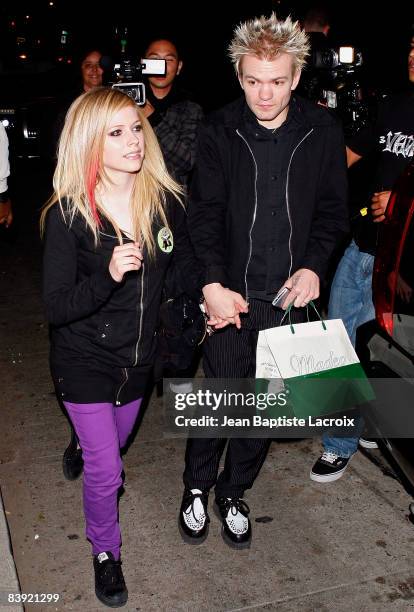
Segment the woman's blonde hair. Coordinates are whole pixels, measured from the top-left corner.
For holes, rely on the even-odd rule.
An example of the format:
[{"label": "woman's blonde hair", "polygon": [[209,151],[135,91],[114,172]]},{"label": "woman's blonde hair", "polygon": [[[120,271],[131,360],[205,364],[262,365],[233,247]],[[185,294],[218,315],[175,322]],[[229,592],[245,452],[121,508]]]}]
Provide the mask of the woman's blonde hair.
[{"label": "woman's blonde hair", "polygon": [[310,45],[307,34],[302,31],[298,22],[293,22],[289,15],[285,20],[279,20],[274,12],[268,18],[262,16],[239,24],[235,29],[233,38],[228,48],[229,55],[237,75],[241,77],[240,64],[243,55],[253,55],[259,58],[271,61],[281,54],[286,53],[292,56],[295,69],[301,69],[304,65],[310,49]]},{"label": "woman's blonde hair", "polygon": [[[141,168],[136,174],[131,196],[131,212],[134,230],[134,237],[153,256],[155,244],[152,225],[157,217],[163,225],[169,226],[165,214],[166,194],[170,193],[182,203],[183,190],[168,172],[156,137],[148,121],[132,99],[118,90],[104,87],[91,90],[78,97],[69,108],[59,142],[57,164],[53,179],[54,193],[44,206],[40,221],[42,235],[44,231],[46,215],[50,207],[58,203],[62,211],[69,212],[69,224],[76,215],[81,215],[94,236],[96,245],[99,241],[99,231],[102,224],[102,217],[108,218],[114,227],[118,240],[122,244],[122,236],[120,228],[104,209],[96,195],[96,189],[103,180],[106,186],[111,183],[103,166],[103,155],[104,143],[112,116],[123,108],[134,107],[142,126],[145,143],[145,153]],[[63,207],[63,199],[67,201]]]}]

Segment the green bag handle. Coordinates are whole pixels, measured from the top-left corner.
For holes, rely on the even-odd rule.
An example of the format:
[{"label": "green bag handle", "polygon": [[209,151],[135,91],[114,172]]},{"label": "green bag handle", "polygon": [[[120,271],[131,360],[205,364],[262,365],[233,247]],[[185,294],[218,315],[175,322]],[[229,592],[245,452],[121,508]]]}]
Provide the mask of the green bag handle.
[{"label": "green bag handle", "polygon": [[[325,322],[322,318],[315,305],[313,301],[311,300],[307,306],[306,305],[308,322],[309,322],[309,305],[313,308],[321,323],[324,330],[326,331],[326,326]],[[291,303],[287,308],[285,313],[281,320],[280,325],[281,325],[283,321],[287,314],[289,317],[289,323],[290,329],[292,334],[295,334],[294,326],[291,320],[291,311],[293,307],[293,303]]]}]

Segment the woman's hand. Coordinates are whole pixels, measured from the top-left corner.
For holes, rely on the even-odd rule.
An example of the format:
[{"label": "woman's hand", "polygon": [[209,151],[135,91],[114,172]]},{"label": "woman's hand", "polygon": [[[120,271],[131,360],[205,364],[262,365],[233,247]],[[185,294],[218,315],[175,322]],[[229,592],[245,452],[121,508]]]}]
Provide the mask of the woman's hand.
[{"label": "woman's hand", "polygon": [[116,282],[121,282],[125,273],[129,271],[138,270],[141,268],[143,256],[138,243],[128,243],[114,247],[109,266],[109,273]]},{"label": "woman's hand", "polygon": [[220,329],[230,324],[234,324],[239,330],[241,326],[240,313],[248,313],[248,305],[241,295],[227,288],[218,283],[212,283],[203,287],[203,293],[205,300],[206,311],[208,315],[208,324],[212,326],[216,329]]}]

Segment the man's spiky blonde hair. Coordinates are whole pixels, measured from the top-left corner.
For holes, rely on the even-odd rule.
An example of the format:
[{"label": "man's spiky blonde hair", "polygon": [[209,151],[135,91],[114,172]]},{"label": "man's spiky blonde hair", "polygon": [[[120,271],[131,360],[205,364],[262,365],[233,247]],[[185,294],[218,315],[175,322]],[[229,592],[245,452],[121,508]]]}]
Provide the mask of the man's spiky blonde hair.
[{"label": "man's spiky blonde hair", "polygon": [[276,13],[272,12],[269,18],[263,16],[239,24],[235,30],[233,39],[228,47],[229,55],[238,75],[240,75],[240,61],[244,55],[253,55],[259,58],[271,61],[280,54],[285,53],[292,55],[295,69],[301,69],[304,65],[310,49],[310,45],[306,33],[302,31],[298,22],[293,22],[290,16],[280,22],[277,18]]}]

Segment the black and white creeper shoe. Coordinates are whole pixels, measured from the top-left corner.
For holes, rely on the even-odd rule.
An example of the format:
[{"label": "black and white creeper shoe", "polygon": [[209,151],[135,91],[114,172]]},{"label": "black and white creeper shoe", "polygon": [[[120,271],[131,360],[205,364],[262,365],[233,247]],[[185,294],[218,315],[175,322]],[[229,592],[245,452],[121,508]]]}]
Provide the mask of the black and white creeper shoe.
[{"label": "black and white creeper shoe", "polygon": [[207,538],[210,520],[207,512],[208,496],[208,492],[197,489],[185,489],[179,515],[179,529],[182,537],[185,542],[191,544],[201,544]]},{"label": "black and white creeper shoe", "polygon": [[236,497],[231,498],[223,497],[218,497],[215,501],[222,523],[222,536],[224,540],[230,547],[238,549],[249,548],[251,543],[252,533],[251,524],[248,515],[250,511],[249,507],[243,499]]}]

